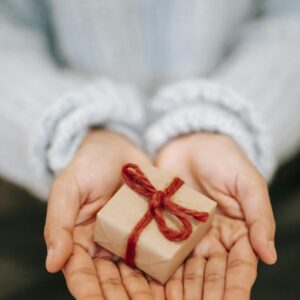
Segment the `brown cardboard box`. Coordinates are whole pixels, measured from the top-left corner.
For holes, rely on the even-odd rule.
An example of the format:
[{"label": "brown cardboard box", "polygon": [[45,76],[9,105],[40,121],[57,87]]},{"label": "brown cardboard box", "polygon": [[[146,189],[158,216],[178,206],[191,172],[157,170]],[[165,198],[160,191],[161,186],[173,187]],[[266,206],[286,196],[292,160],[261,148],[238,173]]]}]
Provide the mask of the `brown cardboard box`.
[{"label": "brown cardboard box", "polygon": [[[172,201],[184,207],[209,213],[209,217],[206,223],[199,222],[189,217],[193,230],[188,239],[179,242],[171,241],[164,237],[154,220],[151,221],[141,234],[138,240],[136,248],[136,257],[135,262],[137,267],[158,281],[163,284],[167,281],[210,228],[216,206],[215,202],[184,184],[172,197]],[[133,191],[125,183],[98,213],[95,227],[94,240],[103,247],[116,255],[124,258],[127,241],[129,235],[148,209],[148,199]],[[157,190],[164,190],[174,177],[163,173],[158,169],[150,165],[139,165],[140,168]],[[166,219],[168,225],[175,228],[179,228],[179,222],[169,214],[165,213]]]}]

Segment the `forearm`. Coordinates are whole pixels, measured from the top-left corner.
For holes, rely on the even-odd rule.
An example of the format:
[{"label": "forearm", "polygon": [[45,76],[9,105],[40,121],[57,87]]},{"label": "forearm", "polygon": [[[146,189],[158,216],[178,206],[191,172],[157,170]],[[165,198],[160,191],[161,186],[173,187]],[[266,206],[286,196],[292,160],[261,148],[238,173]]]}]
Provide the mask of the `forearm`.
[{"label": "forearm", "polygon": [[42,180],[36,180],[32,173],[31,160],[29,153],[29,149],[37,130],[37,126],[38,121],[54,103],[61,93],[70,88],[80,84],[82,80],[74,74],[66,72],[62,72],[53,62],[47,51],[46,42],[45,38],[40,30],[24,26],[8,15],[0,15],[0,98],[1,102],[0,119],[0,174],[6,178],[16,183],[34,190],[39,194],[44,194],[46,183]]},{"label": "forearm", "polygon": [[150,152],[154,152],[171,139],[183,134],[198,131],[208,131],[219,132],[230,136],[242,148],[249,158],[266,178],[270,180],[277,165],[299,149],[300,143],[299,118],[300,104],[299,100],[300,92],[297,81],[300,75],[299,42],[300,22],[299,13],[273,8],[274,3],[270,1],[269,13],[266,12],[264,17],[253,21],[242,35],[234,50],[218,71],[205,80],[197,78],[173,84],[163,88],[156,94],[151,105],[152,117],[146,130],[145,137]]},{"label": "forearm", "polygon": [[136,130],[142,128],[143,116],[143,111],[137,91],[132,87],[115,83],[107,79],[82,77],[70,70],[62,69],[55,65],[48,52],[45,38],[40,30],[18,25],[5,16],[0,16],[0,98],[1,102],[0,119],[0,174],[6,178],[29,189],[39,196],[45,198],[54,174],[58,173],[71,159],[73,154],[87,131],[93,126],[103,126],[122,133],[134,141],[138,140]]},{"label": "forearm", "polygon": [[299,36],[300,28],[300,18],[289,17],[277,19],[271,17],[261,22],[251,29],[248,34],[243,43],[239,48],[220,69],[213,77],[212,79],[225,84],[236,90],[255,106],[272,137],[272,146],[278,164],[283,162],[300,149],[300,121],[299,117],[300,105],[299,99],[300,95],[299,85],[298,81],[300,77],[300,60],[299,56],[300,48],[300,40]]},{"label": "forearm", "polygon": [[144,136],[146,141],[148,150],[153,154],[171,139],[181,135],[199,131],[206,131],[222,133],[231,137],[244,151],[252,162],[269,181],[273,172],[273,161],[272,154],[268,145],[268,138],[264,133],[263,125],[260,123],[254,110],[247,101],[232,89],[208,80],[194,79],[173,84],[161,89],[152,101],[151,106],[152,117],[149,123]]}]

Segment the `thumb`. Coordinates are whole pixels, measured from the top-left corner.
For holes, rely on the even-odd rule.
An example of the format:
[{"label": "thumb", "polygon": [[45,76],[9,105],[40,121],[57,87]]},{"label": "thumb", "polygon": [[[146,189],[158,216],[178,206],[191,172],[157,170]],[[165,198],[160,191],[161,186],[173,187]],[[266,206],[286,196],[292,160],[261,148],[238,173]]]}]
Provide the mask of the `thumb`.
[{"label": "thumb", "polygon": [[47,249],[46,267],[49,272],[55,272],[60,271],[72,252],[73,246],[73,231],[77,214],[78,214],[80,203],[79,195],[80,195],[77,185],[74,179],[66,173],[58,176],[53,185],[49,196],[46,220],[44,233]]},{"label": "thumb", "polygon": [[277,255],[274,242],[275,236],[275,222],[269,195],[267,185],[261,175],[257,173],[241,177],[240,176],[237,182],[237,197],[241,204],[245,216],[246,222],[250,230],[250,240],[254,249],[260,258],[267,264],[274,264],[277,259]]}]

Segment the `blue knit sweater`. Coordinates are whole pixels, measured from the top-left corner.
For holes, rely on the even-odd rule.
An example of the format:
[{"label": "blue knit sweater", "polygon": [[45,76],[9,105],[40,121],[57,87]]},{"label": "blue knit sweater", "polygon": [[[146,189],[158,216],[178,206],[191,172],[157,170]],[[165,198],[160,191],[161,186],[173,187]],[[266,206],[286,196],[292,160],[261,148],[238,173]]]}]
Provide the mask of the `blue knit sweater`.
[{"label": "blue knit sweater", "polygon": [[100,125],[122,133],[146,149],[152,155],[169,140],[181,134],[202,130],[221,132],[230,136],[236,141],[266,178],[270,179],[277,164],[287,159],[299,149],[300,141],[300,84],[300,1],[202,0],[152,0],[46,0],[42,1],[26,0],[8,0],[0,2],[0,175],[27,188],[42,198],[46,198],[52,179],[70,160],[90,126]]}]

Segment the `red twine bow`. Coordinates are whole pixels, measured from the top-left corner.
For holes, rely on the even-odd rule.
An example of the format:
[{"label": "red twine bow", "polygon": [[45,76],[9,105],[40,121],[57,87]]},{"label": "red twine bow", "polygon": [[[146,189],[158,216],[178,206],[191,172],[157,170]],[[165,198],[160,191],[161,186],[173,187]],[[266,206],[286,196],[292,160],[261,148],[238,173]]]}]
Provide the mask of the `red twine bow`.
[{"label": "red twine bow", "polygon": [[[146,197],[149,201],[149,209],[142,218],[136,225],[129,236],[126,249],[125,260],[128,265],[134,266],[135,264],[136,247],[137,241],[142,231],[150,222],[154,218],[156,221],[160,231],[166,238],[172,241],[181,241],[187,239],[192,232],[192,226],[188,218],[190,216],[200,222],[206,222],[208,218],[208,212],[201,212],[183,207],[171,201],[171,198],[184,183],[180,178],[175,177],[169,185],[162,191],[160,191],[155,188],[137,165],[132,163],[128,163],[122,167],[122,175],[125,182],[130,188],[139,194]],[[179,220],[182,226],[180,230],[176,230],[167,226],[163,212],[163,208],[167,210]]]}]

